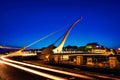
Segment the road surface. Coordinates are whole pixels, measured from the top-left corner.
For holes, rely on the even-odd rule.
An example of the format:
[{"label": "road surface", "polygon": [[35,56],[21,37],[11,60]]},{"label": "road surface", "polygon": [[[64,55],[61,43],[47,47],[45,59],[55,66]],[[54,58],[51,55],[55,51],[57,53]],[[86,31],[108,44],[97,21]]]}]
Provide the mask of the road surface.
[{"label": "road surface", "polygon": [[103,79],[106,80],[104,79],[109,80],[120,79],[120,78],[112,78],[112,77],[99,74],[87,72],[83,71],[85,72],[79,70],[77,71],[73,69],[69,69],[65,68],[57,67],[44,64],[40,61],[39,60],[37,61],[23,61],[21,62],[8,59],[2,56],[0,62],[0,80],[54,80],[52,79],[57,80],[82,80],[80,79],[89,80],[96,80],[101,79],[99,80]]}]

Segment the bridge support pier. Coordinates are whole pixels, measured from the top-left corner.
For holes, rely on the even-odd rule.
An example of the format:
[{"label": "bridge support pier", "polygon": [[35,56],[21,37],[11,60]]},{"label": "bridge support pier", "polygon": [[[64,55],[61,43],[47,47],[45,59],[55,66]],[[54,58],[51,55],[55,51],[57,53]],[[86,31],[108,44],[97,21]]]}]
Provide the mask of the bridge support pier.
[{"label": "bridge support pier", "polygon": [[76,64],[78,65],[82,65],[83,63],[83,56],[76,56]]},{"label": "bridge support pier", "polygon": [[110,68],[116,68],[118,66],[118,62],[117,57],[109,57],[109,64]]}]

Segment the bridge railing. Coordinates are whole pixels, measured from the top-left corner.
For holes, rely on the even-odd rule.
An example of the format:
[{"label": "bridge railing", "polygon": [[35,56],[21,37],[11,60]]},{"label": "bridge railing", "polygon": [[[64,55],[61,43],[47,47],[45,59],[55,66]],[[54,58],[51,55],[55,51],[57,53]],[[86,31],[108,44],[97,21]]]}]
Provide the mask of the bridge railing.
[{"label": "bridge railing", "polygon": [[63,52],[59,52],[62,53],[84,53],[84,51],[61,51]]}]

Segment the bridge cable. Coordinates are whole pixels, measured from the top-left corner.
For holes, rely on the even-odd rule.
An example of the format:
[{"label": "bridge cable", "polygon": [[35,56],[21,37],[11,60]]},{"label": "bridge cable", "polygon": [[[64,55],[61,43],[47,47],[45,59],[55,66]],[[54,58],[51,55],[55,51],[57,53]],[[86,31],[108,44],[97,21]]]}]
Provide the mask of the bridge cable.
[{"label": "bridge cable", "polygon": [[62,28],[51,33],[47,35],[42,38],[40,38],[40,39],[35,41],[27,46],[25,47],[27,48],[43,40],[47,38],[60,31],[66,27],[62,27]]},{"label": "bridge cable", "polygon": [[62,36],[61,36],[55,41],[54,41],[53,45],[57,43],[62,37],[63,39],[63,37],[65,34],[66,33],[62,34]]}]

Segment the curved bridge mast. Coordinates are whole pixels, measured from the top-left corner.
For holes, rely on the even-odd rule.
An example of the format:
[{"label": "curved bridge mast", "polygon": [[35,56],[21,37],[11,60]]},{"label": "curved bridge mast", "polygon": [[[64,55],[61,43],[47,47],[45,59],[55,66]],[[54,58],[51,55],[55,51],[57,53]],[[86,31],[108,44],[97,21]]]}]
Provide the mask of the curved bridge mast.
[{"label": "curved bridge mast", "polygon": [[75,25],[82,20],[82,16],[74,22],[69,28],[65,34],[63,39],[60,44],[59,44],[57,48],[53,49],[54,54],[55,53],[59,53],[62,52],[63,47],[66,40],[70,32]]}]

